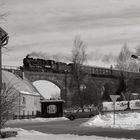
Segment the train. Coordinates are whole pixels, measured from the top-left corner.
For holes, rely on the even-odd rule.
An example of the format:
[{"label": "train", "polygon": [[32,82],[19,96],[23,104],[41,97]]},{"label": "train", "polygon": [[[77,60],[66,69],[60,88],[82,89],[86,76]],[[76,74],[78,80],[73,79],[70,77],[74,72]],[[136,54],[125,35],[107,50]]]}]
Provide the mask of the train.
[{"label": "train", "polygon": [[72,68],[71,64],[67,65],[69,64],[62,62],[57,62],[53,60],[49,60],[48,58],[48,60],[42,59],[38,57],[30,56],[32,55],[27,55],[23,60],[23,67],[21,67],[25,70],[36,71],[51,72],[67,73],[71,72],[71,66]]},{"label": "train", "polygon": [[[31,56],[32,55],[27,55],[23,60],[23,66],[21,67],[23,70],[36,71],[48,72],[65,73],[72,73],[74,69],[74,64],[72,63],[67,63],[69,64],[62,62],[58,62],[54,60],[47,59],[47,60],[37,57]],[[81,69],[81,71],[85,74],[87,74],[95,76],[109,76],[120,77],[123,72],[123,75],[127,76],[128,78],[128,76],[133,74],[134,75],[138,75],[137,73],[131,72],[126,72],[114,69],[112,67],[108,68],[101,67],[97,67],[82,65],[80,69]]]}]

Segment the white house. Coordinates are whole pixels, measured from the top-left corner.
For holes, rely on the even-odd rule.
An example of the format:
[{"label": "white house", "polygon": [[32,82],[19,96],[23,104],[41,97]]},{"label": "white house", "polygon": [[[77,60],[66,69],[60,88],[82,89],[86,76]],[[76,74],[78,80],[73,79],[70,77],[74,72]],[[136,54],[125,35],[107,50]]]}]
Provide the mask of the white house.
[{"label": "white house", "polygon": [[16,93],[19,98],[17,98],[16,104],[16,108],[14,112],[12,113],[18,116],[22,116],[35,115],[37,114],[37,111],[41,111],[41,102],[40,104],[41,95],[39,93],[31,84],[27,79],[23,79],[16,75],[10,72],[4,71],[2,71],[2,81],[4,86],[2,87],[4,88],[8,88],[9,84],[11,86],[13,86],[11,87],[15,89],[12,91],[16,92]]},{"label": "white house", "polygon": [[18,115],[24,116],[31,115],[33,116],[36,115],[37,111],[41,111],[40,99],[40,95],[36,94],[32,94],[24,91],[21,91],[20,94],[20,100],[19,111]]}]

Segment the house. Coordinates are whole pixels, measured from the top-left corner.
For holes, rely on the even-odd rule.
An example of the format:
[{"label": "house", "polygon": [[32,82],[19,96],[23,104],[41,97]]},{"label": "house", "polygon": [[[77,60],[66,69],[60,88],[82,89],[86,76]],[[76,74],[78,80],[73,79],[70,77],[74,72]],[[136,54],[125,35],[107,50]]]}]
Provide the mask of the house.
[{"label": "house", "polygon": [[3,91],[7,89],[11,90],[12,91],[8,93],[11,94],[15,94],[16,92],[16,99],[15,108],[13,112],[13,114],[17,116],[18,117],[30,116],[34,116],[38,114],[36,113],[41,111],[41,102],[40,104],[41,95],[39,93],[27,79],[23,79],[16,75],[10,72],[4,71],[2,71],[2,82],[3,88],[2,89]]}]

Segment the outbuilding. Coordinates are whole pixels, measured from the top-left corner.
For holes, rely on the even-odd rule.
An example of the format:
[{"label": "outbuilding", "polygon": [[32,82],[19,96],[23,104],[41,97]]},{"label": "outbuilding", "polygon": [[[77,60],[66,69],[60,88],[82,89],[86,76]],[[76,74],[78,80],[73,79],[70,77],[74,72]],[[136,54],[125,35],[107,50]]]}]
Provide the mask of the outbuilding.
[{"label": "outbuilding", "polygon": [[64,101],[62,100],[42,100],[41,103],[41,116],[45,118],[48,118],[61,117],[63,116],[63,105]]}]

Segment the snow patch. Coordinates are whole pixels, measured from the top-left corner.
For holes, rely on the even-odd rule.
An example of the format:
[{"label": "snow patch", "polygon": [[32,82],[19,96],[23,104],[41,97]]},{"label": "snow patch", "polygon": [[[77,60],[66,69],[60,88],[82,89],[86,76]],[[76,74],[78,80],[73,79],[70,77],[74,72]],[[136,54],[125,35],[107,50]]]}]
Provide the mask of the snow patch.
[{"label": "snow patch", "polygon": [[115,126],[114,123],[114,113],[107,113],[103,115],[100,114],[92,118],[88,121],[82,124],[81,126],[96,127],[111,128],[125,129],[132,130],[140,129],[140,113],[135,112],[132,112],[128,113],[119,113],[115,114]]},{"label": "snow patch", "polygon": [[[56,135],[52,134],[47,134],[32,130],[26,130],[19,128],[6,128],[6,130],[13,130],[18,132],[18,135],[15,137],[7,138],[4,140],[10,140],[8,139],[13,140],[80,140],[78,139],[83,140],[88,140],[86,139],[91,140],[120,140],[116,138],[101,137],[97,136],[82,136],[67,134]],[[123,138],[122,138],[121,140],[127,140]],[[133,140],[132,138],[131,140]]]},{"label": "snow patch", "polygon": [[60,117],[58,118],[40,118],[26,119],[22,119],[10,120],[6,123],[9,124],[14,124],[19,123],[17,124],[22,123],[31,123],[44,122],[57,121],[69,120],[68,119],[64,117]]}]

